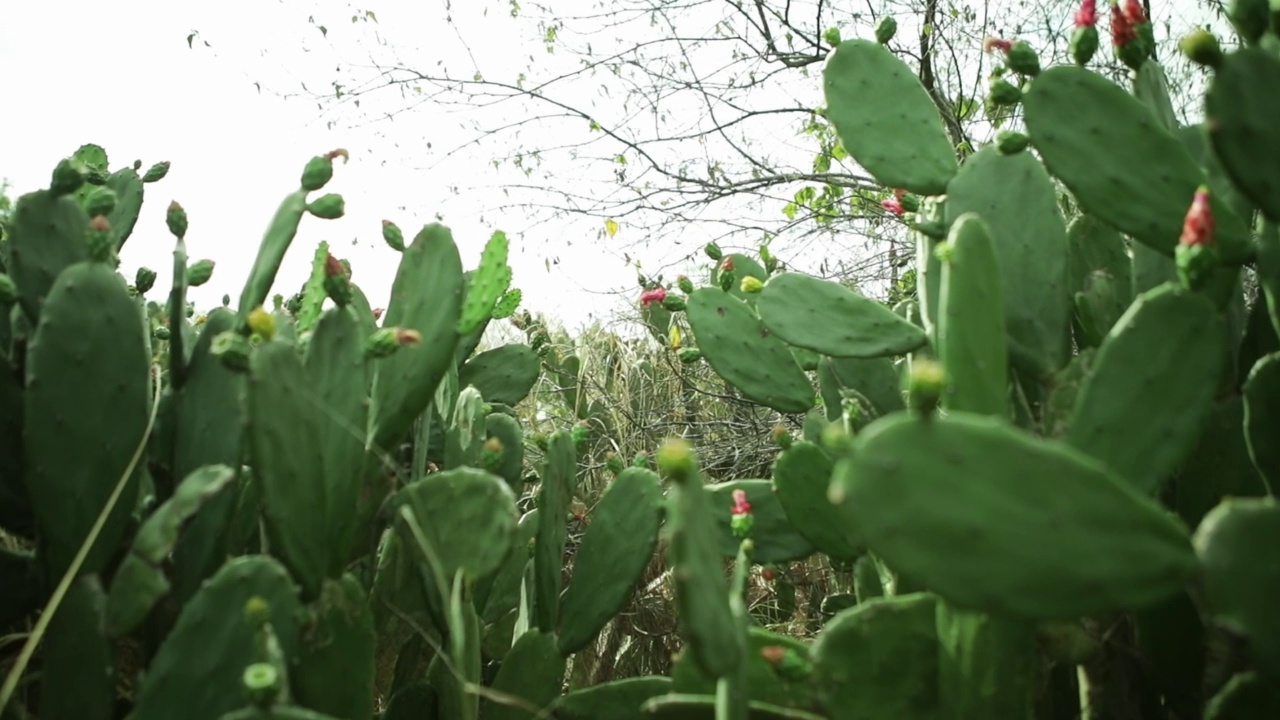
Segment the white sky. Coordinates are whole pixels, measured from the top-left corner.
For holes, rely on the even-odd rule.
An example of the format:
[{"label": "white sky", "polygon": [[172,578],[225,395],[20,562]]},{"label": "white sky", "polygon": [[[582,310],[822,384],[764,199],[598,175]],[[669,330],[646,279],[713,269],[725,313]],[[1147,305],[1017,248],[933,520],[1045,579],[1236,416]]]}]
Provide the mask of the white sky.
[{"label": "white sky", "polygon": [[[297,187],[300,170],[311,156],[344,146],[353,156],[326,189],[346,196],[347,217],[333,222],[307,217],[273,290],[291,296],[305,279],[316,243],[325,240],[355,267],[355,278],[375,306],[385,305],[399,257],[380,240],[380,220],[394,219],[409,237],[440,212],[459,244],[465,266],[474,266],[491,231],[503,228],[512,239],[513,284],[524,291],[526,309],[548,312],[573,328],[620,302],[607,292],[634,285],[635,271],[622,260],[622,249],[600,247],[597,226],[581,223],[526,228],[525,218],[484,212],[495,197],[450,192],[450,185],[497,185],[487,161],[499,153],[483,146],[444,165],[425,169],[418,148],[396,143],[431,138],[438,150],[469,139],[454,111],[426,106],[394,122],[354,128],[340,120],[331,131],[314,102],[302,99],[287,101],[255,89],[253,82],[292,91],[301,79],[318,91],[338,76],[338,63],[366,63],[372,32],[397,50],[404,48],[421,67],[428,56],[449,59],[451,72],[465,76],[470,61],[454,30],[441,22],[446,3],[440,0],[364,3],[249,0],[218,2],[48,0],[8,3],[0,29],[0,67],[6,68],[6,111],[0,115],[0,178],[11,180],[13,196],[46,186],[55,163],[88,141],[107,148],[113,170],[141,158],[144,168],[164,159],[173,162],[168,178],[148,186],[142,217],[122,256],[122,270],[129,278],[140,264],[158,271],[158,288],[169,286],[172,243],[162,218],[169,201],[176,198],[189,212],[188,251],[192,259],[209,258],[218,263],[212,282],[191,292],[199,308],[215,306],[225,292],[236,298],[253,262],[261,235],[281,198]],[[455,0],[450,11],[472,47],[486,76],[518,74],[529,62],[552,63],[530,23],[513,21],[498,0]],[[367,8],[377,11],[378,25],[351,25],[351,16]],[[186,41],[193,29],[201,33],[191,50]],[[559,0],[580,7],[598,5],[584,0]],[[387,95],[388,108],[401,105],[397,96]],[[548,270],[543,264],[550,255],[560,261]],[[321,39],[317,24],[328,27],[328,37]],[[808,78],[819,97],[819,77]]]}]

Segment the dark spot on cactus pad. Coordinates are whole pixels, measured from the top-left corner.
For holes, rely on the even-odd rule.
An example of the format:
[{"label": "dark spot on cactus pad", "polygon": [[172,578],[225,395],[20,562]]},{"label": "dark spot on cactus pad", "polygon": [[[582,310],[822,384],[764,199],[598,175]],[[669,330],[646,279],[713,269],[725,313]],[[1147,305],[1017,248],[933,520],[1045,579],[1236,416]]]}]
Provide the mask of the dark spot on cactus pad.
[{"label": "dark spot on cactus pad", "polygon": [[717,312],[718,316],[723,317],[725,316],[726,312],[724,307],[717,307]]},{"label": "dark spot on cactus pad", "polygon": [[762,327],[759,331],[760,337],[765,338],[769,337],[769,332],[767,328]]}]

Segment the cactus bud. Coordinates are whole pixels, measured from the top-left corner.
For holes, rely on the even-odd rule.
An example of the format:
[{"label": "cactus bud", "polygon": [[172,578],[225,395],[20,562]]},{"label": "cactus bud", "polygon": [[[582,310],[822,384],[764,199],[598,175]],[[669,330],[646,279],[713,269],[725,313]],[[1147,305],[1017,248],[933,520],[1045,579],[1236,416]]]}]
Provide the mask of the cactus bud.
[{"label": "cactus bud", "polygon": [[875,39],[880,45],[885,45],[892,40],[896,33],[897,27],[896,21],[892,16],[886,15],[880,19],[875,28]]},{"label": "cactus bud", "polygon": [[1021,101],[1022,95],[1021,90],[999,76],[992,75],[989,80],[989,98],[992,104],[999,106],[1015,106]]},{"label": "cactus bud", "polygon": [[86,243],[90,258],[99,262],[110,262],[115,252],[115,244],[109,221],[104,215],[99,215],[91,219],[86,237]]},{"label": "cactus bud", "polygon": [[166,223],[170,233],[180,240],[185,238],[185,235],[188,229],[188,218],[186,212],[177,201],[172,201],[166,212]]},{"label": "cactus bud", "polygon": [[482,468],[491,473],[497,473],[500,468],[504,452],[504,446],[498,437],[489,437],[482,447],[480,459]]},{"label": "cactus bud", "polygon": [[761,292],[764,287],[764,283],[757,278],[750,276],[742,277],[740,288],[743,293],[754,294]]},{"label": "cactus bud", "polygon": [[1207,186],[1200,186],[1197,190],[1184,220],[1184,224],[1175,255],[1176,266],[1181,283],[1189,289],[1197,289],[1202,285],[1203,281],[1219,264],[1218,249],[1214,235],[1215,221],[1212,213],[1210,191]]},{"label": "cactus bud", "polygon": [[722,251],[716,243],[711,242],[704,245],[704,253],[713,261],[719,261],[722,257]]},{"label": "cactus bud", "polygon": [[8,274],[0,273],[0,305],[7,307],[12,306],[16,301],[18,297],[18,292],[15,284],[13,280]]},{"label": "cactus bud", "polygon": [[246,372],[249,368],[249,364],[252,347],[249,340],[235,331],[226,331],[214,337],[210,347],[210,352],[220,360],[225,367],[240,372]]},{"label": "cactus bud", "polygon": [[1203,29],[1197,29],[1182,38],[1179,42],[1179,47],[1187,58],[1199,65],[1215,68],[1219,66],[1223,58],[1222,50],[1215,35]]},{"label": "cactus bud", "polygon": [[279,695],[281,683],[278,671],[271,663],[261,662],[249,665],[243,673],[242,680],[246,693],[253,704],[261,708],[265,708],[275,703]]},{"label": "cactus bud", "polygon": [[790,433],[785,426],[780,424],[775,426],[772,432],[772,436],[776,444],[784,451],[789,449],[792,445],[793,439]]},{"label": "cactus bud", "polygon": [[222,306],[228,308],[231,300],[229,294],[224,294],[222,297]]},{"label": "cactus bud", "polygon": [[667,310],[671,312],[678,312],[686,310],[686,301],[680,296],[667,294],[662,301],[662,306]]},{"label": "cactus bud", "polygon": [[382,220],[382,236],[387,245],[398,252],[404,252],[405,248],[403,234],[399,227],[390,220]]},{"label": "cactus bud", "polygon": [[824,31],[823,36],[824,41],[829,45],[833,47],[839,45],[842,39],[841,30],[837,27],[831,27]]},{"label": "cactus bud", "polygon": [[574,445],[580,445],[590,436],[590,428],[587,422],[584,420],[575,424],[570,431],[570,436]]},{"label": "cactus bud", "polygon": [[163,179],[170,170],[170,161],[164,161],[155,164],[150,167],[142,177],[143,183],[153,183]]},{"label": "cactus bud", "polygon": [[902,216],[906,211],[906,209],[898,197],[891,197],[881,202],[881,207],[894,216]]},{"label": "cactus bud", "polygon": [[82,206],[89,217],[94,217],[100,215],[110,215],[115,208],[117,200],[115,192],[106,186],[98,186],[89,191],[82,202]]},{"label": "cactus bud", "polygon": [[761,577],[767,582],[772,582],[776,580],[777,576],[777,572],[772,568],[766,567],[761,570]]},{"label": "cactus bud", "polygon": [[924,358],[913,360],[910,373],[908,393],[911,405],[914,410],[926,417],[930,417],[937,408],[945,388],[946,377],[943,366],[935,360]]},{"label": "cactus bud", "polygon": [[731,271],[722,271],[718,277],[720,287],[724,292],[728,292],[733,289],[735,281],[735,274]]},{"label": "cactus bud", "polygon": [[150,268],[138,268],[138,272],[133,274],[133,287],[138,288],[138,292],[146,292],[156,285],[156,272]]},{"label": "cactus bud", "polygon": [[669,339],[670,347],[674,350],[679,351],[682,346],[682,337],[678,327],[674,324],[672,324],[669,333]]},{"label": "cactus bud", "polygon": [[260,306],[250,312],[246,321],[248,326],[251,331],[265,341],[269,341],[273,339],[276,333],[276,325],[274,316]]},{"label": "cactus bud", "polygon": [[997,133],[997,143],[998,151],[1003,155],[1013,155],[1023,151],[1029,146],[1029,138],[1024,134],[1012,131],[1004,130]]},{"label": "cactus bud", "polygon": [[900,205],[906,212],[918,213],[920,209],[920,201],[918,197],[903,190],[894,190]]},{"label": "cactus bud", "polygon": [[1037,54],[1030,44],[1025,41],[1020,40],[1014,42],[1006,53],[1006,59],[1009,68],[1020,75],[1031,77],[1038,75],[1041,69]]},{"label": "cactus bud", "polygon": [[55,195],[66,195],[76,191],[86,182],[86,169],[84,164],[72,158],[64,158],[56,167],[52,175],[51,190]]},{"label": "cactus bud", "polygon": [[650,469],[650,463],[648,453],[641,451],[636,453],[633,457],[631,465],[634,467],[642,469]]},{"label": "cactus bud", "polygon": [[693,284],[690,279],[683,275],[677,277],[676,283],[679,290],[687,295],[692,293],[695,289]]},{"label": "cactus bud", "polygon": [[161,325],[154,328],[152,335],[156,340],[165,341],[169,340],[171,335],[170,330],[167,326]]},{"label": "cactus bud", "polygon": [[644,291],[641,295],[640,300],[641,306],[646,306],[653,302],[664,303],[667,296],[667,292],[665,288],[660,286]]},{"label": "cactus bud", "polygon": [[659,469],[677,483],[684,484],[693,483],[697,481],[698,470],[696,457],[692,448],[687,441],[679,438],[670,438],[659,448],[657,459]]},{"label": "cactus bud", "polygon": [[745,541],[749,536],[753,526],[753,516],[751,510],[751,505],[747,498],[745,491],[741,489],[735,489],[732,493],[731,520],[731,528],[735,536]]},{"label": "cactus bud", "polygon": [[214,270],[215,262],[210,259],[202,259],[191,264],[187,269],[186,279],[188,287],[198,287],[204,284],[210,280]]},{"label": "cactus bud", "polygon": [[834,455],[841,455],[847,453],[852,447],[853,438],[841,423],[830,423],[823,428],[820,438],[822,447]]},{"label": "cactus bud", "polygon": [[317,191],[323,188],[333,176],[333,160],[341,155],[345,163],[349,157],[347,150],[339,149],[322,156],[313,157],[305,166],[301,181],[303,189],[309,192]]},{"label": "cactus bud", "polygon": [[326,258],[324,271],[325,275],[323,283],[327,294],[339,307],[344,307],[351,302],[352,294],[348,270],[340,260],[329,254]]},{"label": "cactus bud", "polygon": [[375,359],[385,358],[391,356],[401,347],[420,343],[422,339],[421,333],[411,328],[393,327],[389,328],[382,328],[374,332],[366,342],[365,353],[367,357]]},{"label": "cactus bud", "polygon": [[763,265],[767,274],[772,275],[777,268],[778,262],[776,258],[771,253],[767,245],[762,245],[759,252]]},{"label": "cactus bud", "polygon": [[344,216],[345,210],[345,204],[342,196],[335,193],[331,193],[323,196],[308,204],[306,209],[313,215],[322,219],[338,219]]},{"label": "cactus bud", "polygon": [[678,353],[678,358],[682,364],[692,364],[702,359],[702,353],[696,348],[690,348],[686,347],[679,350]]},{"label": "cactus bud", "polygon": [[243,610],[246,623],[252,628],[256,630],[261,628],[267,624],[270,620],[271,616],[270,604],[264,598],[255,595],[249,598],[246,602]]},{"label": "cactus bud", "polygon": [[622,459],[616,454],[611,451],[606,453],[605,466],[608,471],[615,476],[620,474],[625,468]]}]

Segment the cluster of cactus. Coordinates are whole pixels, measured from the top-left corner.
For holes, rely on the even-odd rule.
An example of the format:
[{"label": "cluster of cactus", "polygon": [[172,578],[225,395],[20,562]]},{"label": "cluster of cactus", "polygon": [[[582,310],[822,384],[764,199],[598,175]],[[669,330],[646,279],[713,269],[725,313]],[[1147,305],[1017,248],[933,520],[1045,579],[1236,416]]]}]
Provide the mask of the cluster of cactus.
[{"label": "cluster of cactus", "polygon": [[[681,499],[690,459],[669,460],[671,553],[686,648],[704,683],[673,687],[717,717],[942,718],[1261,718],[1280,714],[1280,507],[1273,497],[1280,471],[1280,249],[1280,132],[1267,100],[1280,73],[1280,28],[1264,2],[1241,0],[1230,11],[1244,45],[1228,54],[1204,31],[1181,41],[1182,50],[1212,70],[1201,125],[1178,125],[1140,3],[1112,5],[1113,48],[1134,74],[1130,91],[1087,68],[1098,46],[1095,3],[1086,0],[1076,18],[1071,65],[1044,68],[1027,42],[987,41],[1007,59],[992,74],[990,106],[1022,106],[1024,132],[1005,131],[960,162],[930,96],[908,66],[885,48],[894,28],[837,44],[824,69],[825,110],[850,157],[895,193],[883,206],[908,224],[916,248],[917,296],[891,308],[833,282],[775,268],[776,260],[705,248],[714,265],[707,288],[648,286],[640,299],[656,334],[683,323],[693,336],[677,350],[687,362],[705,361],[745,397],[784,415],[804,413],[803,440],[778,427],[779,453],[770,479],[707,485],[715,505]],[[849,574],[851,591],[826,598],[830,614],[813,643],[801,645],[740,622],[741,577],[726,588],[705,545],[766,567],[820,553]],[[731,491],[741,489],[755,518],[746,541],[734,542]],[[650,700],[651,712],[676,699]]]},{"label": "cluster of cactus", "polygon": [[[907,65],[885,48],[895,28],[837,44],[823,72],[828,117],[850,157],[895,193],[884,207],[908,221],[916,247],[917,296],[892,308],[836,283],[781,269],[776,258],[706,249],[714,264],[707,286],[646,280],[642,302],[650,327],[688,362],[705,362],[748,400],[803,420],[802,438],[779,426],[772,477],[706,483],[694,452],[679,440],[628,464],[609,458],[611,478],[564,573],[571,502],[582,495],[581,426],[534,439],[541,461],[531,463],[514,410],[547,369],[576,422],[602,416],[576,392],[577,358],[550,351],[546,331],[515,315],[531,341],[475,354],[487,323],[515,312],[505,236],[496,233],[469,275],[447,228],[430,224],[408,243],[391,222],[382,235],[402,257],[386,312],[373,311],[345,265],[321,244],[302,292],[263,308],[303,216],[341,216],[340,196],[308,197],[327,183],[341,151],[314,158],[271,222],[238,305],[195,317],[185,293],[212,269],[187,260],[185,212],[169,207],[176,280],[165,302],[146,301],[155,273],[140,271],[131,288],[114,268],[142,200],[137,169],[106,175],[105,154],[90,145],[58,166],[50,188],[20,198],[3,252],[4,328],[0,528],[30,543],[0,552],[0,627],[36,621],[0,690],[4,717],[114,717],[122,701],[130,718],[564,718],[864,719],[1267,718],[1280,716],[1280,507],[1271,495],[1280,474],[1280,133],[1268,108],[1268,79],[1280,79],[1280,41],[1264,0],[1238,0],[1231,12],[1246,45],[1225,55],[1202,33],[1182,43],[1188,55],[1213,67],[1202,126],[1179,127],[1137,2],[1113,11],[1114,48],[1135,73],[1131,92],[1086,68],[1097,48],[1094,0],[1085,0],[1071,45],[1075,64],[1043,68],[1026,42],[991,41],[1009,60],[993,75],[991,105],[1021,105],[1026,133],[1006,133],[960,162],[929,95]],[[660,545],[665,549],[682,647],[670,677],[636,677],[565,691],[566,667],[627,604]],[[776,578],[789,563],[819,555],[840,571],[842,590],[824,599],[825,622],[811,643],[768,631],[745,607],[744,590],[755,567]],[[1257,298],[1246,299],[1245,275],[1257,276]]]}]

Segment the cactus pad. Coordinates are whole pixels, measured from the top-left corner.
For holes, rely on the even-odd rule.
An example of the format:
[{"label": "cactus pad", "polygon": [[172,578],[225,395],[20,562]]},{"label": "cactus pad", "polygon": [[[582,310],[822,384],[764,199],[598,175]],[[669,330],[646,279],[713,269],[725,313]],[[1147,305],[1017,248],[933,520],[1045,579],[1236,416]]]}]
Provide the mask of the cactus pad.
[{"label": "cactus pad", "polygon": [[410,506],[423,531],[440,556],[441,573],[447,581],[460,570],[473,580],[484,578],[497,570],[510,552],[518,521],[513,493],[507,484],[499,477],[477,469],[464,467],[428,475],[406,486],[392,501],[396,506],[406,504]]},{"label": "cactus pad", "polygon": [[698,345],[715,371],[750,399],[784,413],[803,413],[815,404],[814,390],[784,343],[770,332],[745,303],[716,288],[701,288],[690,295],[686,315],[696,337]]},{"label": "cactus pad", "polygon": [[7,270],[18,290],[18,301],[27,317],[34,321],[39,317],[41,306],[59,274],[67,267],[88,260],[86,233],[90,220],[73,198],[55,195],[52,191],[42,190],[22,196],[15,205],[7,230]]},{"label": "cactus pad", "polygon": [[1187,530],[1182,524],[1097,461],[1061,443],[1037,440],[1000,420],[955,411],[944,418],[919,419],[903,414],[882,418],[858,436],[850,458],[837,464],[832,493],[850,520],[858,526],[871,551],[896,571],[915,579],[957,606],[1039,619],[1067,618],[1150,606],[1178,592],[1197,569]]},{"label": "cactus pad", "polygon": [[717,547],[725,558],[737,557],[741,540],[735,536],[731,524],[733,502],[732,495],[735,490],[743,490],[751,507],[751,513],[754,518],[750,537],[754,545],[750,558],[755,562],[767,564],[786,562],[805,558],[817,551],[785,513],[772,482],[761,479],[748,479],[711,484],[704,487],[710,512],[715,521],[718,537]]},{"label": "cactus pad", "polygon": [[1260,47],[1245,47],[1227,55],[1216,69],[1205,98],[1205,107],[1211,141],[1217,156],[1237,187],[1273,221],[1280,220],[1280,138],[1274,120],[1280,113],[1280,105],[1272,93],[1259,90],[1280,84],[1280,62],[1273,53]]},{"label": "cactus pad", "polygon": [[760,319],[768,329],[788,344],[833,357],[870,358],[905,354],[922,347],[927,341],[923,330],[900,317],[885,305],[862,296],[837,283],[797,273],[788,272],[776,275],[767,282],[756,303]]},{"label": "cactus pad", "polygon": [[[943,266],[940,290],[938,341],[940,359],[946,369],[947,385],[942,401],[946,409],[1008,417],[1008,354],[1005,339],[1005,301],[996,249],[987,225],[975,213],[964,213],[952,224],[947,243],[949,251]],[[1026,311],[1026,305],[1037,305],[1029,298],[1024,298],[1020,315]],[[1019,265],[1019,275],[1032,274],[1026,265]],[[1062,292],[1061,284],[1051,283],[1057,290],[1054,295]],[[1059,305],[1056,296],[1050,305]],[[1053,323],[1047,317],[1041,323]],[[1049,239],[1040,235],[1040,242]]]},{"label": "cactus pad", "polygon": [[772,480],[777,499],[795,530],[817,549],[836,560],[855,561],[863,551],[850,537],[856,535],[828,500],[827,493],[833,465],[829,457],[816,445],[801,441],[779,455],[773,466]]},{"label": "cactus pad", "polygon": [[537,355],[530,346],[522,344],[508,344],[479,354],[463,364],[459,371],[459,387],[473,386],[478,389],[486,401],[514,406],[528,396],[539,376],[540,363]]},{"label": "cactus pad", "polygon": [[852,158],[883,185],[921,195],[939,195],[946,192],[946,186],[957,166],[955,153],[936,106],[913,70],[881,44],[869,40],[856,39],[841,42],[828,58],[822,75],[828,118],[837,131],[842,144]]}]

